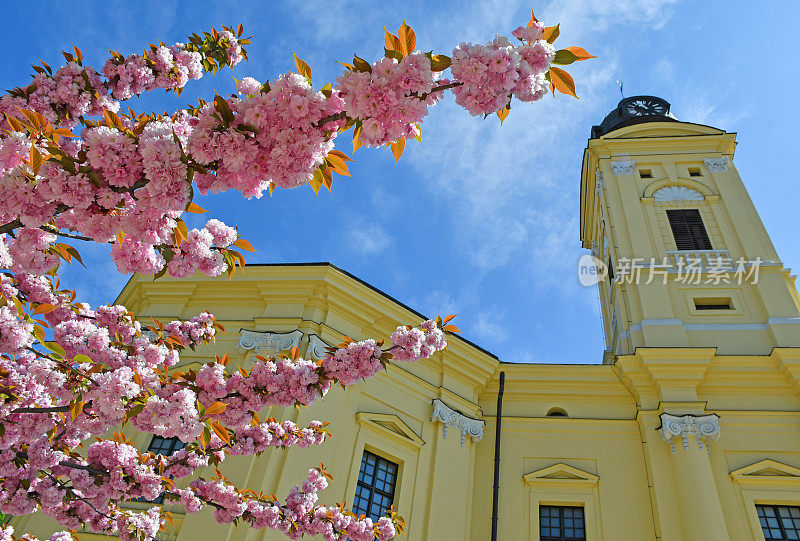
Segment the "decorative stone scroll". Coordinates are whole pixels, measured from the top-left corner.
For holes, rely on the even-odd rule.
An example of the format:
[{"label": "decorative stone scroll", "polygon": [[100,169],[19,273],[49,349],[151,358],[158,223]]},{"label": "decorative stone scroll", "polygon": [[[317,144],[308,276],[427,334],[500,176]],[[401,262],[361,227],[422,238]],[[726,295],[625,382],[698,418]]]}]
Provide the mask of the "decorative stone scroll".
[{"label": "decorative stone scroll", "polygon": [[612,169],[615,175],[626,175],[633,174],[635,165],[635,161],[612,161],[611,164]]},{"label": "decorative stone scroll", "polygon": [[704,161],[706,166],[709,171],[713,173],[718,172],[727,172],[729,169],[729,162],[727,156],[723,156],[719,158],[706,158]]},{"label": "decorative stone scroll", "polygon": [[304,333],[299,329],[294,331],[281,333],[279,332],[264,332],[241,329],[238,344],[239,349],[244,350],[252,350],[260,354],[265,353],[269,355],[273,355],[283,351],[287,351],[299,346],[299,343]]},{"label": "decorative stone scroll", "polygon": [[460,445],[464,446],[466,436],[469,435],[473,442],[479,442],[482,438],[485,421],[468,417],[451,408],[439,399],[433,399],[433,410],[431,416],[431,422],[439,421],[443,423],[443,437],[446,438],[448,427],[456,428],[461,434]]},{"label": "decorative stone scroll", "polygon": [[682,440],[684,449],[689,450],[688,435],[694,435],[700,449],[706,448],[710,452],[708,440],[718,440],[721,433],[718,415],[712,414],[700,416],[690,415],[677,416],[662,412],[660,416],[661,421],[660,434],[665,441],[669,442],[672,453],[676,454],[674,439],[679,436]]},{"label": "decorative stone scroll", "polygon": [[310,334],[308,337],[308,347],[306,351],[306,358],[312,358],[320,360],[325,356],[328,344],[315,334]]},{"label": "decorative stone scroll", "polygon": [[604,181],[602,173],[600,170],[596,170],[595,173],[596,178],[595,189],[595,193],[598,197],[599,196],[604,186]]}]

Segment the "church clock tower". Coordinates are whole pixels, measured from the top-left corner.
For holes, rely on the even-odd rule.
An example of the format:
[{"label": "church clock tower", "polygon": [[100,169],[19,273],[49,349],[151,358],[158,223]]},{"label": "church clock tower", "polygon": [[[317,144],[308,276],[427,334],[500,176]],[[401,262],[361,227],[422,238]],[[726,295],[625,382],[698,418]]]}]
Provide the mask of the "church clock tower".
[{"label": "church clock tower", "polygon": [[679,121],[670,113],[670,103],[652,95],[624,98],[599,126],[594,126],[582,160],[580,233],[582,244],[607,266],[608,276],[598,284],[607,346],[605,362],[612,363],[617,356],[633,354],[639,348],[716,348],[718,355],[768,355],[776,347],[800,347],[800,302],[794,278],[783,265],[733,163],[737,135],[709,126]]}]

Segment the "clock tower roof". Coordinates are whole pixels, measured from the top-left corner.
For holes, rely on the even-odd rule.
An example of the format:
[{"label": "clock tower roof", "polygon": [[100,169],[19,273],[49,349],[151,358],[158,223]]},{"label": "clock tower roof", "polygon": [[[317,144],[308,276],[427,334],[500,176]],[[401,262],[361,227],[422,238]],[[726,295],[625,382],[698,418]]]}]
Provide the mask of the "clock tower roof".
[{"label": "clock tower roof", "polygon": [[598,138],[612,131],[629,125],[647,122],[658,122],[662,121],[677,122],[676,117],[670,113],[670,103],[660,97],[643,95],[624,98],[619,102],[617,107],[608,114],[600,124],[592,127],[591,138]]}]

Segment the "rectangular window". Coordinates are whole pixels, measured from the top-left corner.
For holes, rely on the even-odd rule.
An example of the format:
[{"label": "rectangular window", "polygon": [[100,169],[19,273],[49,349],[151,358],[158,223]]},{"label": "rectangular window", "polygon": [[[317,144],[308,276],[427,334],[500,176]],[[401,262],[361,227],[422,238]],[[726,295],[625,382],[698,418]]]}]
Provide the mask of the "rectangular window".
[{"label": "rectangular window", "polygon": [[732,303],[730,298],[722,297],[716,297],[714,298],[695,298],[694,302],[696,310],[732,310],[733,308]]},{"label": "rectangular window", "polygon": [[693,177],[698,177],[703,176],[699,167],[689,167],[688,170],[690,176]]},{"label": "rectangular window", "polygon": [[800,507],[796,506],[762,505],[756,505],[758,515],[764,536],[766,540],[796,540],[800,539]]},{"label": "rectangular window", "polygon": [[539,507],[540,537],[541,541],[586,541],[586,536],[584,509],[581,507],[557,506],[548,506],[542,505]]},{"label": "rectangular window", "polygon": [[[149,445],[148,450],[150,452],[161,455],[170,456],[179,450],[185,447],[186,444],[176,437],[168,438],[164,438],[160,436],[154,435]],[[162,494],[153,500],[146,500],[143,498],[137,498],[135,501],[158,504],[163,504],[164,500],[164,495]]]},{"label": "rectangular window", "polygon": [[701,217],[699,210],[695,209],[681,209],[679,210],[667,210],[667,215],[678,250],[711,250],[712,246]]},{"label": "rectangular window", "polygon": [[640,178],[653,178],[651,169],[640,169],[639,172]]},{"label": "rectangular window", "polygon": [[375,522],[388,511],[393,502],[398,470],[398,465],[365,450],[362,458],[352,511],[358,516],[365,515]]}]

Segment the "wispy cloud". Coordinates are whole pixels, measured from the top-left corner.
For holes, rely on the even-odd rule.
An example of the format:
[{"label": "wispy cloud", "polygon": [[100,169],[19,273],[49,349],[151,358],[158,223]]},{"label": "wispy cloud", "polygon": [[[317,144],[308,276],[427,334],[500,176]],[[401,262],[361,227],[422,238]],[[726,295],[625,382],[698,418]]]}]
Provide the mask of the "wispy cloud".
[{"label": "wispy cloud", "polygon": [[383,225],[376,221],[368,221],[364,218],[358,217],[344,222],[343,226],[344,230],[342,235],[347,241],[347,245],[348,249],[360,256],[374,256],[385,252],[392,243],[392,238]]}]

